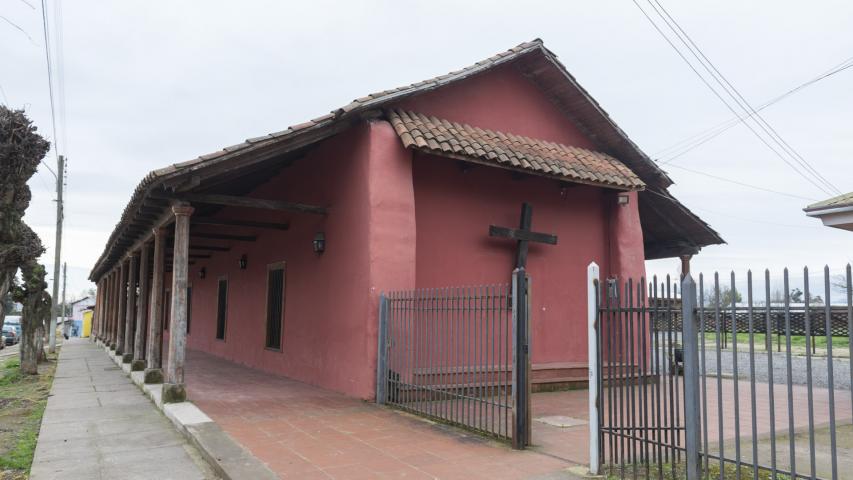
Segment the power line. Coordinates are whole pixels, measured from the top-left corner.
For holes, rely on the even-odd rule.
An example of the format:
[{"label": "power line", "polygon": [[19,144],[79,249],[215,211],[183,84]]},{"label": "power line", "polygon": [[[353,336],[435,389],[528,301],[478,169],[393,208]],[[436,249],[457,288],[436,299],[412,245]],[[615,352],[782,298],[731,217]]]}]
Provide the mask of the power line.
[{"label": "power line", "polygon": [[[677,158],[682,156],[725,132],[740,123],[738,118],[730,119],[677,142],[655,153],[656,159],[654,160],[664,164],[669,164]],[[756,110],[761,111],[768,107],[773,105],[793,94],[819,81],[853,67],[853,56],[848,59],[816,77],[793,88],[778,96],[760,105]],[[666,155],[667,158],[661,158],[665,152],[671,152],[678,151],[678,153]]]},{"label": "power line", "polygon": [[[704,211],[710,213],[724,216],[728,218],[754,223],[764,224],[792,228],[817,229],[823,229],[823,227],[800,225],[796,225],[771,222],[732,215],[730,214],[707,209],[703,207],[692,207],[692,209]],[[651,189],[647,189],[642,192],[653,194],[666,200],[672,202],[677,201],[673,198],[662,194]]]},{"label": "power line", "polygon": [[27,37],[27,38],[33,45],[38,46],[38,45],[30,35],[24,29],[7,18],[7,17],[0,15],[0,19],[1,19],[5,21],[10,25],[21,32],[21,33]]},{"label": "power line", "polygon": [[50,31],[47,10],[46,0],[41,0],[42,12],[43,28],[45,43],[45,55],[48,73],[48,80],[50,103],[50,109],[55,151],[59,153],[59,144],[57,135],[54,94],[53,79],[54,77],[51,56],[51,52],[49,36]]},{"label": "power line", "polygon": [[63,198],[65,165],[64,164],[64,140],[61,144],[56,125],[56,112],[54,88],[54,73],[51,56],[50,29],[50,22],[48,21],[47,0],[41,0],[43,26],[45,42],[45,56],[47,64],[50,101],[51,124],[53,129],[54,151],[57,157],[57,172],[52,172],[56,177],[57,209],[56,214],[56,241],[54,251],[54,267],[52,297],[52,312],[48,337],[48,352],[54,353],[56,345],[56,325],[59,306],[57,297],[59,288],[59,269],[61,260],[62,230],[64,218],[64,207]]},{"label": "power line", "polygon": [[671,165],[670,163],[669,167],[677,168],[683,170],[696,174],[722,181],[770,193],[776,194],[807,201],[817,201],[817,199],[784,192],[771,189],[723,177],[677,165]]},{"label": "power line", "polygon": [[68,147],[66,121],[66,105],[64,73],[64,33],[62,11],[62,1],[58,0],[54,2],[54,14],[55,18],[54,27],[54,31],[56,35],[55,49],[56,57],[56,78],[58,97],[59,134],[63,148],[62,152],[66,159],[67,166]]},{"label": "power line", "polygon": [[[740,114],[734,109],[695,67],[649,15],[640,5],[637,0],[631,0],[653,27],[670,46],[715,96],[737,117],[738,121],[743,122],[744,120]],[[829,190],[799,170],[790,160],[786,158],[780,153],[763,137],[749,124],[744,122],[744,125],[769,149],[780,159],[790,167],[797,174],[823,192],[828,195],[833,195]]]},{"label": "power line", "polygon": [[[719,70],[687,33],[669,13],[658,0],[653,1],[663,11],[665,18],[654,6],[650,0],[647,1],[693,55],[713,77],[717,82],[736,103],[748,113],[750,118],[778,145],[798,162],[802,166],[811,173],[825,185],[838,194],[842,192],[824,177],[795,149],[777,132],[775,128],[762,117],[738,90]],[[671,26],[675,24],[675,29]]]}]

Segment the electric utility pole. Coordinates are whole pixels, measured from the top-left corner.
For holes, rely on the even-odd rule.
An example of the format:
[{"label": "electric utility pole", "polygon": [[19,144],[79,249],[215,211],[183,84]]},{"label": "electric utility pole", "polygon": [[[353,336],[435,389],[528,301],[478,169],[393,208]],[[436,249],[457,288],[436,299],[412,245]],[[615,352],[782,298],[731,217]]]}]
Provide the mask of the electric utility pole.
[{"label": "electric utility pole", "polygon": [[67,317],[66,291],[67,281],[67,262],[63,262],[63,278],[62,295],[62,299],[61,316],[63,321],[62,326],[63,335],[66,333],[66,325],[65,321]]},{"label": "electric utility pole", "polygon": [[57,155],[57,161],[58,165],[56,190],[57,190],[56,236],[55,243],[54,273],[53,277],[52,300],[53,305],[49,333],[49,352],[54,354],[56,345],[56,337],[57,317],[59,313],[59,304],[58,300],[59,288],[59,280],[61,256],[62,229],[64,217],[63,206],[63,191],[65,159],[62,155]]}]

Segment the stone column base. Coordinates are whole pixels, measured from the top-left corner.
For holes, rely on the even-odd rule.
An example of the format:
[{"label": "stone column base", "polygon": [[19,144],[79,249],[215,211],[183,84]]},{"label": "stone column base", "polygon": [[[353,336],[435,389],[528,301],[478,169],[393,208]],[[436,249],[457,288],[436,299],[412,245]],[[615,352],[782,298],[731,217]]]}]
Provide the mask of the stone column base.
[{"label": "stone column base", "polygon": [[131,363],[131,371],[141,371],[145,370],[145,360],[139,359],[134,359]]},{"label": "stone column base", "polygon": [[178,403],[186,401],[186,394],[185,385],[183,384],[164,383],[162,389],[162,401],[164,404],[169,403]]},{"label": "stone column base", "polygon": [[162,369],[156,368],[145,368],[144,371],[144,384],[154,384],[163,383],[164,378]]},{"label": "stone column base", "polygon": [[131,353],[124,353],[122,359],[122,363],[131,363],[133,359],[133,354]]},{"label": "stone column base", "polygon": [[115,351],[117,346],[115,343],[111,343],[109,347],[111,349],[109,350]]},{"label": "stone column base", "polygon": [[115,355],[119,356],[123,355],[123,348],[121,345],[117,345],[115,349]]}]

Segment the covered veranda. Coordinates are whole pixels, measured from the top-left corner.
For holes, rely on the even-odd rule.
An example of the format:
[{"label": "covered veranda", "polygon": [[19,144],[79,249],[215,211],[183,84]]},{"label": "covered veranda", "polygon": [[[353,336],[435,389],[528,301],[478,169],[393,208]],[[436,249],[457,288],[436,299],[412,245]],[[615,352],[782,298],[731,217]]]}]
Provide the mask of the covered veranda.
[{"label": "covered veranda", "polygon": [[[437,478],[480,479],[575,478],[565,470],[583,462],[587,453],[587,428],[584,423],[573,429],[561,429],[540,423],[534,427],[534,437],[543,439],[542,445],[531,450],[512,450],[509,444],[490,440],[477,434],[431,421],[280,376],[275,376],[231,362],[197,350],[188,350],[185,376],[188,393],[194,403],[215,421],[229,434],[282,478],[310,479],[315,478]],[[571,410],[582,413],[586,401],[585,390],[535,396],[536,406],[553,412]]]},{"label": "covered veranda", "polygon": [[[274,376],[195,350],[188,350],[186,377],[188,391],[194,402],[236,440],[283,478],[458,478],[473,479],[572,478],[583,471],[588,461],[588,394],[586,389],[533,393],[533,446],[526,450],[512,450],[509,445],[457,427],[448,426],[280,376]],[[721,381],[724,404],[723,425],[727,448],[733,448],[735,436],[733,401],[748,406],[750,402],[749,380],[741,380],[737,400],[734,396],[734,381],[728,378]],[[764,465],[769,463],[769,400],[766,384],[760,384],[756,391],[759,459]],[[716,381],[709,381],[709,403],[708,434],[713,443],[718,437]],[[751,460],[751,412],[742,410],[740,435],[744,463]],[[828,422],[827,389],[814,388],[815,423],[823,426]],[[808,449],[798,443],[806,441],[807,415],[796,415],[794,424],[797,434],[798,462],[807,462]],[[776,432],[787,432],[788,422],[786,401],[776,401]],[[793,389],[794,411],[804,411],[808,394],[806,385],[795,385]],[[777,460],[780,466],[787,464],[787,440],[781,436],[777,441]],[[836,401],[843,405],[850,404],[849,391],[836,389]],[[853,455],[853,444],[846,435],[838,446]],[[784,398],[786,385],[779,383],[775,397]],[[841,425],[850,425],[848,416],[837,420]]]}]

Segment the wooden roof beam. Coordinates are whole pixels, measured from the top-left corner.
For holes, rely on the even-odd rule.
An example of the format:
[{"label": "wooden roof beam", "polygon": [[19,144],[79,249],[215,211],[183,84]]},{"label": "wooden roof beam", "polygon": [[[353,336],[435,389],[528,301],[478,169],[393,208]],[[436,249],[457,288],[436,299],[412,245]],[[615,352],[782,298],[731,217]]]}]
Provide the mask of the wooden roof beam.
[{"label": "wooden roof beam", "polygon": [[230,247],[217,246],[207,245],[190,245],[189,248],[191,250],[215,251],[218,252],[226,252],[230,251]]},{"label": "wooden roof beam", "polygon": [[253,242],[257,240],[257,236],[253,235],[234,235],[228,234],[208,233],[194,232],[190,231],[190,237],[191,237],[220,240],[230,240],[248,242]]},{"label": "wooden roof beam", "polygon": [[[189,254],[188,257],[190,258],[203,259],[207,259],[212,258],[212,255],[208,254]],[[166,253],[166,255],[165,255],[167,259],[171,259],[174,255],[171,253]]]},{"label": "wooden roof beam", "polygon": [[255,221],[232,219],[226,219],[202,217],[191,217],[191,223],[198,225],[232,226],[283,230],[289,230],[289,223],[286,222],[282,223],[262,221]]},{"label": "wooden roof beam", "polygon": [[272,210],[286,211],[300,213],[306,213],[322,215],[327,215],[327,209],[323,207],[298,203],[277,200],[253,198],[240,196],[216,194],[184,193],[174,193],[155,191],[149,194],[154,198],[159,198],[205,204]]}]

